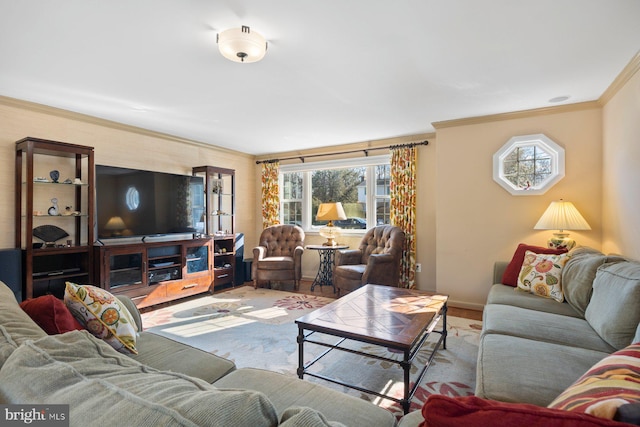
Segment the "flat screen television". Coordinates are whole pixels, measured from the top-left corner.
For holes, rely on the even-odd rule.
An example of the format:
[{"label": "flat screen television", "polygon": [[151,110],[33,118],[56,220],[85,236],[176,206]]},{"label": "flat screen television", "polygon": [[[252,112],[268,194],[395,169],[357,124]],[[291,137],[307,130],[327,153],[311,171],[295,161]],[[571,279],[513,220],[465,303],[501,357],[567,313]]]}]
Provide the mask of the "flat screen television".
[{"label": "flat screen television", "polygon": [[96,165],[96,203],[97,233],[99,239],[157,236],[178,233],[204,233],[203,215],[204,211],[204,183],[202,177],[191,176],[100,165]]}]

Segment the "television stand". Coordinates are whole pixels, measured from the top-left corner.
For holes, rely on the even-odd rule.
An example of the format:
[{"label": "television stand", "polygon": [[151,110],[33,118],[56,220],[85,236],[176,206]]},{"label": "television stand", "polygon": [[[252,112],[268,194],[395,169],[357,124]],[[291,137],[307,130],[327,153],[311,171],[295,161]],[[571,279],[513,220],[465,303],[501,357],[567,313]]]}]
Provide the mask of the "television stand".
[{"label": "television stand", "polygon": [[[210,291],[220,283],[216,276],[220,273],[217,254],[213,251],[219,251],[224,247],[224,253],[233,261],[234,240],[205,237],[196,239],[152,242],[143,240],[135,243],[111,244],[103,246],[94,246],[94,254],[97,285],[117,295],[128,295],[139,308],[146,307]],[[231,268],[225,269],[224,274],[230,274],[233,282],[233,264]]]}]

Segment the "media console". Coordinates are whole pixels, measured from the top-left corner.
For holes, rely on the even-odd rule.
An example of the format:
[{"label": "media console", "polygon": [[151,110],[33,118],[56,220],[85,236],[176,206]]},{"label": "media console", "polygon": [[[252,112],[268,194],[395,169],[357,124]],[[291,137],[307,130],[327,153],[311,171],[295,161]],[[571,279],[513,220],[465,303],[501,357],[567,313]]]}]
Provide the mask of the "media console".
[{"label": "media console", "polygon": [[218,286],[233,282],[233,276],[235,259],[234,254],[235,236],[217,236],[185,240],[118,244],[94,247],[94,254],[96,277],[96,285],[108,290],[114,294],[130,296],[139,308],[145,307],[201,293],[208,292]]}]

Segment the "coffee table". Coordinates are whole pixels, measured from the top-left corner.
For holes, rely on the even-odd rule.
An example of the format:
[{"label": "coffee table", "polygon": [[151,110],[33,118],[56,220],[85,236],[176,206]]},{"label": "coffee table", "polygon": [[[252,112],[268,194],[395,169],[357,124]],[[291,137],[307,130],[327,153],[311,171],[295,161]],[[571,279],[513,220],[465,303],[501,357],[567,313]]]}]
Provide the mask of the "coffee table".
[{"label": "coffee table", "polygon": [[[409,411],[410,402],[439,348],[446,349],[446,317],[448,296],[408,289],[368,284],[325,306],[296,320],[298,327],[298,377],[302,379],[306,375],[322,379],[337,384],[394,401],[401,404],[405,414]],[[400,365],[403,371],[404,391],[402,399],[351,384],[341,380],[317,373],[311,372],[309,368],[333,350],[344,351]],[[410,382],[410,370],[415,357],[429,336],[433,332],[441,334],[427,361],[420,371],[412,386]],[[353,340],[372,345],[381,346],[403,355],[402,360],[362,352],[342,345],[345,340]],[[329,348],[313,360],[305,364],[304,359],[304,346],[306,342]],[[316,333],[330,335],[340,338],[336,343],[331,344],[313,339]],[[441,330],[434,330],[441,317],[443,321]]]}]

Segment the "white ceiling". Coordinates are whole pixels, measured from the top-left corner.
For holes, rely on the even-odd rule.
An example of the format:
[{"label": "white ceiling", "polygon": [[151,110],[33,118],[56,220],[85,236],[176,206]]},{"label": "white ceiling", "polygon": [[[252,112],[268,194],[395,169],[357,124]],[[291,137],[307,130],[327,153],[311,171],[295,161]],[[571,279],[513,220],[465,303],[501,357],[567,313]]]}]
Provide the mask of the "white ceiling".
[{"label": "white ceiling", "polygon": [[[640,0],[283,0],[0,0],[0,95],[26,100],[258,155],[431,132],[433,122],[558,105],[549,103],[551,97],[570,96],[566,104],[598,99],[640,48]],[[266,37],[270,45],[264,61],[251,64],[234,63],[220,56],[215,42],[217,32],[246,24]]]}]

